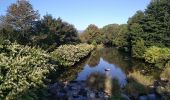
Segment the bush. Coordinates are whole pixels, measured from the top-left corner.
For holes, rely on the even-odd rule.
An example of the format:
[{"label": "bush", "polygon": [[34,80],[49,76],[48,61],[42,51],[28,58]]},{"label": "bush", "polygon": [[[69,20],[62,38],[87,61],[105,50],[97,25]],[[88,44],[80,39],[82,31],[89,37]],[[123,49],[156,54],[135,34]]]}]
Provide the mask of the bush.
[{"label": "bush", "polygon": [[32,48],[28,46],[24,46],[14,43],[5,42],[7,43],[5,44],[0,45],[0,99],[11,100],[28,100],[39,99],[45,95],[44,93],[46,92],[45,89],[44,80],[51,69],[53,69],[53,65],[51,64],[49,64],[49,57],[46,52],[40,49]]},{"label": "bush", "polygon": [[138,58],[143,58],[143,54],[144,54],[146,48],[144,42],[144,40],[142,39],[140,39],[134,42],[136,43],[133,45],[132,46],[132,56]]},{"label": "bush", "polygon": [[164,67],[167,62],[170,61],[170,49],[168,48],[161,48],[153,46],[151,47],[145,50],[147,51],[145,52],[144,57],[146,62],[154,64],[159,67]]},{"label": "bush", "polygon": [[73,66],[75,63],[81,61],[79,60],[87,56],[94,48],[94,46],[93,45],[83,44],[79,44],[77,45],[63,45],[59,47],[55,51],[51,52],[51,56],[56,60],[59,61],[60,64],[64,66]]}]

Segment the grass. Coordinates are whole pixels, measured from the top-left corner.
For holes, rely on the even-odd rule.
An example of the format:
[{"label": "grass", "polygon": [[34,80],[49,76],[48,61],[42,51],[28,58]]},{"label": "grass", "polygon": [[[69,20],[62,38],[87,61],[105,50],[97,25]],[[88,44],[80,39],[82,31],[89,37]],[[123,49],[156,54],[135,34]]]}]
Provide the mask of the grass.
[{"label": "grass", "polygon": [[167,62],[166,67],[161,74],[160,77],[166,79],[166,80],[170,80],[170,63],[168,63]]},{"label": "grass", "polygon": [[133,79],[137,82],[145,86],[147,86],[152,85],[154,81],[152,77],[148,76],[146,76],[142,74],[138,71],[135,71],[131,73],[128,75],[128,78],[132,78]]}]

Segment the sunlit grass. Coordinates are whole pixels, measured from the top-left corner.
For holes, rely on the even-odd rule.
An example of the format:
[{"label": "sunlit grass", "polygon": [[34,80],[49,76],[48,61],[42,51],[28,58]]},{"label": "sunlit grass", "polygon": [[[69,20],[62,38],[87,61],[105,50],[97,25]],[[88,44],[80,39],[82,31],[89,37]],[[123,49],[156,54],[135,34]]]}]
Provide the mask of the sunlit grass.
[{"label": "sunlit grass", "polygon": [[135,72],[129,73],[128,78],[130,78],[135,79],[133,80],[145,86],[147,86],[152,85],[154,81],[152,77],[150,76],[146,76],[142,74],[138,71],[133,71]]},{"label": "sunlit grass", "polygon": [[170,62],[166,64],[166,67],[161,74],[161,76],[159,77],[166,79],[166,80],[170,80]]}]

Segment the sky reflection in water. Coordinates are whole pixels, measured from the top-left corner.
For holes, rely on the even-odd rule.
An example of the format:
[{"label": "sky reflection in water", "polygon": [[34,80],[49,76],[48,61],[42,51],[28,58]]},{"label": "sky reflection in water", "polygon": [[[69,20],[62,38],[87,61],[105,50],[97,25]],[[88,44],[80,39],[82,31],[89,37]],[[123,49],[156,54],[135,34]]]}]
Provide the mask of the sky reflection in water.
[{"label": "sky reflection in water", "polygon": [[[125,85],[126,83],[126,75],[122,69],[118,66],[117,66],[114,64],[110,64],[110,63],[106,61],[101,57],[99,63],[94,67],[93,65],[93,67],[87,64],[85,65],[83,70],[79,73],[78,74],[76,80],[86,80],[88,77],[89,76],[93,73],[100,73],[105,74],[110,77],[112,78],[116,78],[118,79],[121,86]],[[105,69],[110,69],[110,71],[105,71]]]}]

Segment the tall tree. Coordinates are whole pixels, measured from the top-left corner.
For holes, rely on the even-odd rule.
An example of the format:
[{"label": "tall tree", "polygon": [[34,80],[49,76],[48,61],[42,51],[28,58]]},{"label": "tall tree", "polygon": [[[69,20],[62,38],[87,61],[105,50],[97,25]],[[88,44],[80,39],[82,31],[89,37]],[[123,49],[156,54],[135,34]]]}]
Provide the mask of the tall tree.
[{"label": "tall tree", "polygon": [[22,42],[27,43],[29,41],[30,37],[31,28],[34,26],[34,22],[38,20],[39,18],[39,16],[38,11],[33,10],[33,8],[31,4],[26,0],[18,0],[16,3],[12,4],[8,7],[6,16],[5,20],[7,24],[11,26],[16,32],[15,35],[18,40],[18,41],[22,43]]},{"label": "tall tree", "polygon": [[148,6],[145,12],[145,18],[143,19],[141,24],[145,33],[146,37],[145,41],[147,42],[146,44],[150,46],[154,45],[159,46],[170,46],[170,4],[169,0],[155,0],[151,2]]},{"label": "tall tree", "polygon": [[[102,33],[104,36],[103,44],[104,42],[104,44],[108,44],[115,45],[115,40],[117,36],[118,38],[118,35],[120,28],[118,24],[111,24],[104,26],[102,29]],[[113,42],[114,40],[114,44]]]},{"label": "tall tree", "polygon": [[35,31],[36,35],[33,39],[35,44],[39,45],[45,49],[51,47],[53,50],[53,46],[55,48],[57,46],[64,44],[74,44],[78,42],[79,42],[79,40],[78,36],[77,31],[74,27],[74,26],[66,22],[63,22],[60,18],[56,19],[51,16],[51,15],[48,14],[44,16],[41,20],[37,22]]}]

